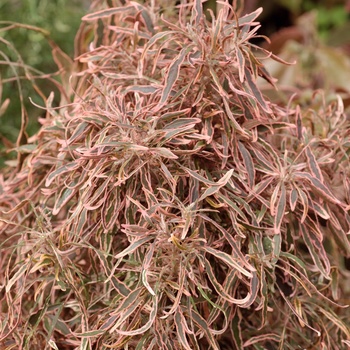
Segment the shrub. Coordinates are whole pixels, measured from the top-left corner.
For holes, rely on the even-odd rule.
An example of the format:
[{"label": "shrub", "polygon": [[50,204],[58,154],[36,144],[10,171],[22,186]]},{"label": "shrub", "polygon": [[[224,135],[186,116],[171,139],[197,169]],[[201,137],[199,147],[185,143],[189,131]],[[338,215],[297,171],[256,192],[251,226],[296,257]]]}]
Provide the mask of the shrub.
[{"label": "shrub", "polygon": [[315,96],[315,110],[305,109],[292,101],[286,106],[276,105],[263,96],[256,82],[259,75],[273,85],[274,81],[263,67],[263,59],[271,54],[248,42],[257,32],[260,9],[239,18],[235,9],[225,3],[217,15],[205,19],[200,0],[192,4],[185,2],[169,10],[167,0],[140,4],[129,1],[118,7],[96,7],[85,18],[76,42],[82,46],[94,32],[89,49],[77,58],[81,68],[77,75],[75,104],[54,109],[51,105],[52,95],[46,102],[47,117],[40,120],[42,127],[29,144],[22,146],[18,173],[7,167],[0,182],[1,267],[5,272],[1,279],[1,338],[4,348],[43,349],[48,347],[62,349],[293,349],[301,348],[345,349],[350,341],[348,304],[349,292],[344,281],[349,276],[343,257],[350,257],[349,230],[349,123],[343,110],[341,98],[328,104]]}]

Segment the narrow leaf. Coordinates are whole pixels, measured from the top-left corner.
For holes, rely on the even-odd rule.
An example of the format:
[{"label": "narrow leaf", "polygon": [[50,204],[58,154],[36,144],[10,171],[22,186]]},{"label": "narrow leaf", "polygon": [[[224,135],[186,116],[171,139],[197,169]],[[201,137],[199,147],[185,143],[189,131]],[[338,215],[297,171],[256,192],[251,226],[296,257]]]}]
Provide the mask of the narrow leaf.
[{"label": "narrow leaf", "polygon": [[175,323],[177,331],[178,338],[181,344],[186,350],[190,350],[192,349],[187,340],[185,330],[182,322],[186,322],[185,321],[179,311],[175,313]]},{"label": "narrow leaf", "polygon": [[307,146],[305,152],[306,150],[306,154],[308,162],[309,167],[312,175],[320,181],[322,182],[324,181],[323,178],[321,170],[318,165],[317,161],[309,146]]},{"label": "narrow leaf", "polygon": [[126,12],[134,8],[133,6],[126,6],[124,7],[120,7],[110,8],[95,12],[87,15],[82,18],[83,21],[92,21],[98,19],[106,18],[119,13]]},{"label": "narrow leaf", "polygon": [[159,148],[150,148],[150,151],[156,153],[165,158],[172,159],[178,159],[178,155],[177,157],[170,149],[162,147],[157,147]]},{"label": "narrow leaf", "polygon": [[54,171],[50,173],[49,174],[46,179],[45,186],[48,187],[56,177],[63,174],[67,172],[70,172],[78,168],[79,164],[77,161],[73,161],[73,162],[68,163],[60,167]]},{"label": "narrow leaf", "polygon": [[245,77],[248,83],[249,88],[259,104],[267,114],[272,112],[268,106],[267,105],[261,93],[259,88],[258,88],[253,80],[252,76],[249,69],[246,66],[245,69]]},{"label": "narrow leaf", "polygon": [[27,270],[28,267],[26,263],[23,263],[16,272],[10,279],[6,284],[6,293],[9,293],[13,285],[24,275]]},{"label": "narrow leaf", "polygon": [[228,254],[220,251],[208,246],[203,246],[203,249],[210,254],[211,254],[227,264],[229,266],[233,267],[244,275],[250,278],[254,277],[253,276],[252,273],[246,270],[239,264]]},{"label": "narrow leaf", "polygon": [[76,194],[77,190],[77,189],[73,188],[76,182],[75,180],[69,184],[67,188],[63,187],[63,188],[60,192],[58,198],[55,203],[52,213],[54,214],[52,215],[57,215],[64,205]]},{"label": "narrow leaf", "polygon": [[121,252],[116,255],[115,258],[118,259],[123,257],[134,252],[135,250],[147,242],[148,242],[153,239],[154,239],[154,237],[150,235],[150,236],[143,237],[137,240],[136,240],[125,249]]},{"label": "narrow leaf", "polygon": [[330,264],[325,251],[324,250],[322,242],[318,241],[317,236],[313,234],[311,230],[305,225],[300,225],[303,234],[303,238],[313,260],[319,271],[326,279],[330,279]]},{"label": "narrow leaf", "polygon": [[158,302],[157,297],[153,297],[153,303],[149,318],[149,319],[146,324],[138,329],[136,329],[128,331],[120,330],[116,330],[117,333],[128,336],[132,336],[130,337],[137,335],[142,334],[148,330],[149,329],[150,329],[155,320],[158,308]]},{"label": "narrow leaf", "polygon": [[213,349],[214,350],[218,350],[220,349],[213,335],[213,333],[211,329],[209,327],[207,323],[203,317],[198,313],[194,310],[192,310],[191,313],[193,320],[203,332],[206,338],[211,345]]},{"label": "narrow leaf", "polygon": [[183,62],[188,51],[188,47],[186,47],[182,49],[177,58],[170,66],[167,75],[165,79],[165,87],[163,91],[161,96],[160,103],[162,105],[166,102],[171,91],[171,90],[179,76],[180,70],[180,68]]},{"label": "narrow leaf", "polygon": [[207,197],[212,195],[216,193],[224,186],[225,186],[232,176],[234,169],[231,169],[219,180],[218,181],[215,185],[210,187],[206,190],[204,192],[198,200],[199,202],[206,198]]},{"label": "narrow leaf", "polygon": [[300,178],[304,178],[307,179],[316,192],[322,197],[336,204],[342,204],[325,185],[317,178],[308,173],[304,172],[297,172],[294,174]]},{"label": "narrow leaf", "polygon": [[276,234],[280,233],[280,229],[281,225],[284,215],[286,207],[286,191],[284,183],[282,183],[281,188],[281,192],[278,205],[277,206],[277,211],[274,222],[274,226],[275,234]]},{"label": "narrow leaf", "polygon": [[248,181],[250,188],[253,188],[255,184],[255,170],[253,160],[249,152],[241,142],[238,142],[238,147],[242,156],[244,164],[248,174]]},{"label": "narrow leaf", "polygon": [[298,197],[298,193],[296,189],[294,187],[293,189],[290,193],[290,200],[289,198],[290,203],[290,207],[292,212],[294,212],[296,205]]}]

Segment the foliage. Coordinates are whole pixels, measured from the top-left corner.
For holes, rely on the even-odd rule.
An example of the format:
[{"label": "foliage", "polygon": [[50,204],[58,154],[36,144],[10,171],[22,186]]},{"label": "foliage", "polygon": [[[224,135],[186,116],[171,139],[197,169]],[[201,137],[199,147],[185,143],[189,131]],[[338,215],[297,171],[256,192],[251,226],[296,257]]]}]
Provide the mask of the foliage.
[{"label": "foliage", "polygon": [[264,68],[263,61],[270,53],[250,43],[257,31],[260,9],[239,18],[239,12],[225,3],[215,18],[205,19],[200,0],[169,9],[169,1],[158,0],[143,4],[129,1],[111,8],[95,4],[93,12],[85,16],[76,42],[82,53],[85,42],[95,33],[87,51],[77,58],[74,103],[52,108],[53,93],[46,101],[46,118],[39,119],[43,127],[29,142],[18,146],[17,170],[8,166],[0,180],[0,217],[2,285],[0,339],[4,349],[217,349],[346,349],[350,343],[349,291],[345,281],[349,276],[343,257],[350,257],[349,124],[340,98],[329,102],[315,93],[311,110],[292,100],[286,105],[277,105],[263,95],[256,82],[259,75],[274,86],[275,81]]}]

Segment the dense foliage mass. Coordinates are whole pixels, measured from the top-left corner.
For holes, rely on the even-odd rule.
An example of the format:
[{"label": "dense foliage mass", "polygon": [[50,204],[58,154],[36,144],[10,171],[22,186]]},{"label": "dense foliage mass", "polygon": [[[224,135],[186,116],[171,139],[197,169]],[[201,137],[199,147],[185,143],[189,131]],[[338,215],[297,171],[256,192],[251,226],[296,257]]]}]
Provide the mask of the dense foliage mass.
[{"label": "dense foliage mass", "polygon": [[51,106],[53,95],[46,102],[46,118],[41,119],[42,128],[29,142],[18,147],[17,171],[8,167],[0,178],[0,265],[1,305],[0,344],[3,349],[283,349],[346,349],[350,345],[349,288],[344,281],[349,277],[344,258],[350,256],[350,209],[349,124],[340,98],[330,102],[316,92],[310,109],[291,100],[287,107],[274,104],[263,95],[257,84],[258,75],[274,86],[274,81],[262,63],[270,53],[249,43],[259,28],[257,20],[261,10],[242,16],[225,2],[217,15],[204,16],[200,0],[169,9],[168,1],[151,1],[143,5],[130,1],[115,7],[95,7],[93,12],[85,16],[76,41],[82,54],[76,59],[77,74],[71,81],[75,95],[73,104],[62,104],[59,109]]}]

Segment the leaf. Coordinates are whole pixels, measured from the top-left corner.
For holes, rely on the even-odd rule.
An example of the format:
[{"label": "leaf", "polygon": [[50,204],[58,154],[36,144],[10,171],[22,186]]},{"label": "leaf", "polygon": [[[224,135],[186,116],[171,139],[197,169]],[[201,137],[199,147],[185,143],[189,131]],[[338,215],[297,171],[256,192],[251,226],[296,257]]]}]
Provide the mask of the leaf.
[{"label": "leaf", "polygon": [[245,347],[247,347],[260,342],[272,341],[278,343],[280,342],[281,338],[282,337],[278,334],[274,333],[266,333],[266,334],[254,336],[249,338],[243,345]]},{"label": "leaf", "polygon": [[138,298],[134,300],[134,302],[128,304],[126,308],[121,309],[118,315],[117,321],[114,325],[109,331],[111,333],[117,330],[118,327],[122,326],[125,320],[129,319],[132,315],[137,313],[136,310],[137,309],[138,309],[142,301],[142,298]]},{"label": "leaf", "polygon": [[276,204],[280,190],[281,186],[281,184],[282,183],[278,182],[271,196],[270,203],[270,211],[272,216],[276,216],[276,208],[277,208]]},{"label": "leaf", "polygon": [[87,338],[92,337],[96,337],[105,333],[107,331],[104,329],[100,329],[98,330],[93,330],[82,333],[75,333],[76,336],[81,337],[85,337]]},{"label": "leaf", "polygon": [[16,212],[17,212],[27,204],[31,202],[27,199],[25,199],[23,200],[8,211],[2,211],[2,213],[8,215],[6,214],[10,214]]},{"label": "leaf", "polygon": [[186,55],[188,52],[188,48],[186,47],[182,49],[177,58],[169,67],[167,75],[165,79],[165,87],[162,93],[160,100],[160,105],[163,105],[167,100],[172,88],[174,85],[179,76],[180,70],[180,68],[184,60]]},{"label": "leaf", "polygon": [[152,46],[158,41],[165,37],[166,36],[171,34],[174,35],[174,31],[162,31],[152,36],[152,37],[147,43],[147,44],[142,54],[141,60],[142,59],[144,59],[144,57],[147,53],[147,52],[150,48]]},{"label": "leaf", "polygon": [[[260,151],[256,151],[256,153],[258,157],[259,160],[263,161],[264,158],[265,160],[264,165],[267,165],[269,166],[267,168],[271,167],[271,165],[275,167],[280,172],[282,168],[283,168],[281,164],[280,157],[276,152],[273,146],[263,139],[259,137],[258,140],[258,141],[263,147],[266,152],[273,158],[274,162],[274,164],[271,164],[271,161],[267,161],[267,164],[266,163],[266,158],[261,155]],[[270,163],[270,166],[268,164]]]},{"label": "leaf", "polygon": [[194,6],[192,8],[191,18],[191,22],[196,26],[198,26],[203,16],[203,8],[202,1],[200,0],[195,0]]},{"label": "leaf", "polygon": [[290,193],[290,207],[292,212],[294,212],[296,205],[298,197],[298,193],[296,189],[294,187],[293,189]]},{"label": "leaf", "polygon": [[135,92],[140,93],[146,95],[150,95],[155,93],[161,88],[148,85],[132,85],[134,86],[129,86],[124,90],[122,90],[122,92],[127,93],[131,92]]},{"label": "leaf", "polygon": [[6,98],[2,103],[0,107],[0,118],[5,113],[10,103],[10,99],[8,98]]},{"label": "leaf", "polygon": [[321,307],[320,306],[319,311],[322,313],[335,325],[344,332],[344,333],[349,340],[350,337],[350,330],[349,326],[344,323],[332,310],[328,311]]},{"label": "leaf", "polygon": [[125,6],[123,7],[118,7],[110,8],[99,11],[86,15],[83,18],[82,16],[82,21],[91,21],[99,19],[106,18],[119,13],[127,12],[132,9],[134,9],[134,7],[132,6]]},{"label": "leaf", "polygon": [[245,167],[247,171],[248,175],[248,181],[250,188],[253,188],[255,184],[255,170],[253,160],[250,154],[243,144],[239,140],[238,145],[238,147],[241,153]]},{"label": "leaf", "polygon": [[69,200],[76,194],[77,190],[74,186],[77,182],[77,180],[73,180],[67,187],[68,188],[63,187],[58,196],[58,198],[55,203],[52,213],[53,215],[57,215],[64,205],[68,203]]},{"label": "leaf", "polygon": [[322,173],[319,167],[316,159],[309,146],[305,149],[309,167],[312,175],[316,178],[321,182],[325,181],[323,179]]},{"label": "leaf", "polygon": [[326,279],[330,280],[330,264],[323,246],[322,242],[320,242],[310,229],[310,228],[303,224],[300,225],[303,234],[303,238],[312,258],[319,271]]},{"label": "leaf", "polygon": [[241,320],[238,316],[236,311],[235,315],[231,322],[231,328],[230,328],[233,340],[236,346],[237,350],[243,350],[242,330],[241,327]]},{"label": "leaf", "polygon": [[305,275],[307,275],[307,272],[305,263],[300,259],[294,255],[290,253],[281,251],[280,256],[292,261],[295,263],[301,268]]},{"label": "leaf", "polygon": [[204,191],[204,192],[198,200],[199,202],[206,198],[207,197],[212,195],[218,192],[219,191],[221,187],[225,186],[232,176],[234,169],[230,169],[219,181],[215,183],[214,187],[213,185]]},{"label": "leaf", "polygon": [[274,222],[274,226],[275,234],[276,234],[280,233],[280,229],[283,218],[285,213],[286,205],[286,191],[284,183],[282,183],[281,188],[281,192],[278,205],[277,206],[277,210]]},{"label": "leaf", "polygon": [[224,252],[219,251],[211,247],[207,246],[203,246],[202,249],[203,249],[210,254],[211,254],[227,264],[228,266],[232,267],[240,272],[244,275],[250,278],[254,275],[250,272],[246,270],[240,265],[228,254]]},{"label": "leaf", "polygon": [[330,225],[330,229],[333,235],[334,239],[344,255],[349,258],[350,256],[350,245],[349,234],[345,233],[345,231],[341,228],[339,229],[335,227],[332,225]]},{"label": "leaf", "polygon": [[336,198],[333,194],[320,180],[308,173],[304,172],[295,172],[295,176],[302,178],[307,179],[315,191],[322,197],[336,204],[342,204],[341,201]]},{"label": "leaf", "polygon": [[239,79],[242,84],[244,81],[245,75],[244,77],[245,60],[244,56],[238,45],[236,45],[236,55],[238,63]]},{"label": "leaf", "polygon": [[59,348],[58,348],[56,343],[51,339],[48,341],[48,344],[51,348],[55,350],[59,350]]},{"label": "leaf", "polygon": [[177,130],[182,129],[180,130],[186,129],[193,128],[194,125],[202,121],[198,118],[178,118],[163,127],[162,130]]},{"label": "leaf", "polygon": [[178,338],[181,344],[184,348],[185,349],[190,350],[192,349],[190,345],[189,345],[186,337],[185,328],[183,324],[185,322],[184,318],[180,312],[179,310],[175,315],[175,323],[177,331]]},{"label": "leaf", "polygon": [[150,236],[143,237],[137,240],[136,240],[125,249],[121,252],[116,255],[115,258],[118,259],[123,257],[132,253],[141,246],[153,239],[154,239],[154,236],[150,235]]},{"label": "leaf", "polygon": [[297,312],[289,300],[289,298],[287,298],[277,283],[276,286],[278,289],[282,297],[291,310],[298,319],[300,323],[301,322],[304,323],[306,326],[317,334],[317,336],[321,336],[321,333],[317,330],[309,325],[306,320],[301,317]]},{"label": "leaf", "polygon": [[170,149],[162,147],[157,147],[159,148],[150,148],[150,151],[156,153],[165,158],[170,159],[178,159],[178,155],[177,157]]},{"label": "leaf", "polygon": [[150,285],[147,279],[147,277],[148,269],[150,265],[153,258],[154,251],[155,247],[155,243],[151,244],[150,248],[147,253],[143,261],[143,266],[141,275],[141,279],[143,284],[152,296],[154,296],[156,295],[154,291]]},{"label": "leaf", "polygon": [[233,128],[237,131],[239,131],[242,135],[247,136],[249,136],[248,132],[242,128],[235,118],[230,108],[229,102],[225,92],[225,95],[223,95],[221,96],[224,103],[224,105],[226,113],[230,120],[233,125]]},{"label": "leaf", "polygon": [[26,272],[28,267],[28,263],[23,263],[15,273],[9,280],[6,284],[6,289],[5,287],[6,293],[9,293],[12,287]]},{"label": "leaf", "polygon": [[332,296],[335,301],[339,300],[339,294],[340,290],[339,285],[339,272],[337,268],[333,268],[331,274],[331,286]]},{"label": "leaf", "polygon": [[[273,166],[271,163],[271,161],[267,160],[265,156],[261,152],[256,149],[252,148],[251,150],[254,155],[254,159],[263,167],[261,170],[269,174],[276,174],[276,170],[274,170]],[[259,168],[260,170],[260,167]]]},{"label": "leaf", "polygon": [[[243,308],[248,308],[255,300],[257,295],[258,289],[258,280],[255,271],[251,282],[251,288],[245,297],[242,299],[233,298],[229,293],[217,280],[214,273],[212,268],[208,260],[204,258],[204,264],[206,268],[206,272],[211,283],[218,294],[224,299],[229,302],[233,304],[238,305]],[[226,283],[230,289],[232,284],[231,282]],[[233,271],[230,275],[235,276],[237,272]]]},{"label": "leaf", "polygon": [[38,146],[34,144],[23,144],[13,149],[20,153],[24,154],[28,153],[32,153]]},{"label": "leaf", "polygon": [[155,320],[157,314],[158,308],[158,300],[156,296],[152,298],[153,302],[153,303],[149,318],[149,319],[146,324],[138,329],[136,329],[128,331],[120,330],[116,330],[117,333],[128,336],[133,336],[145,333],[148,329],[150,329]]},{"label": "leaf", "polygon": [[220,350],[216,341],[213,335],[213,333],[209,326],[203,317],[193,309],[192,311],[191,309],[191,313],[193,321],[197,324],[200,330],[203,331],[204,334],[209,343],[210,343],[213,350]]},{"label": "leaf", "polygon": [[241,26],[247,25],[247,24],[251,26],[252,25],[256,22],[253,21],[262,13],[263,9],[264,8],[260,7],[253,12],[249,14],[243,16],[238,19],[238,25]]},{"label": "leaf", "polygon": [[322,208],[320,205],[313,201],[311,201],[310,200],[309,205],[315,212],[318,215],[322,218],[326,220],[330,219],[330,216],[325,208]]},{"label": "leaf", "polygon": [[216,186],[216,182],[209,180],[206,178],[200,175],[194,171],[188,168],[182,166],[182,169],[186,171],[188,173],[194,178],[199,181],[208,185]]},{"label": "leaf", "polygon": [[68,140],[67,143],[68,145],[72,143],[79,137],[84,133],[89,125],[89,123],[85,122],[81,122],[83,123],[79,123],[77,127],[74,131],[72,135]]},{"label": "leaf", "polygon": [[296,188],[299,194],[299,199],[300,199],[303,206],[303,213],[300,221],[302,224],[305,220],[308,214],[308,200],[307,196],[304,191],[298,187]]},{"label": "leaf", "polygon": [[245,69],[245,77],[248,83],[249,88],[259,104],[263,109],[266,113],[272,113],[271,109],[268,107],[261,93],[259,88],[257,87],[252,78],[252,76],[249,69],[246,66]]},{"label": "leaf", "polygon": [[73,161],[73,162],[68,163],[60,167],[54,171],[50,173],[49,174],[46,179],[45,184],[46,187],[50,186],[50,185],[56,177],[63,174],[67,172],[70,172],[78,168],[79,167],[79,163],[77,161]]}]

